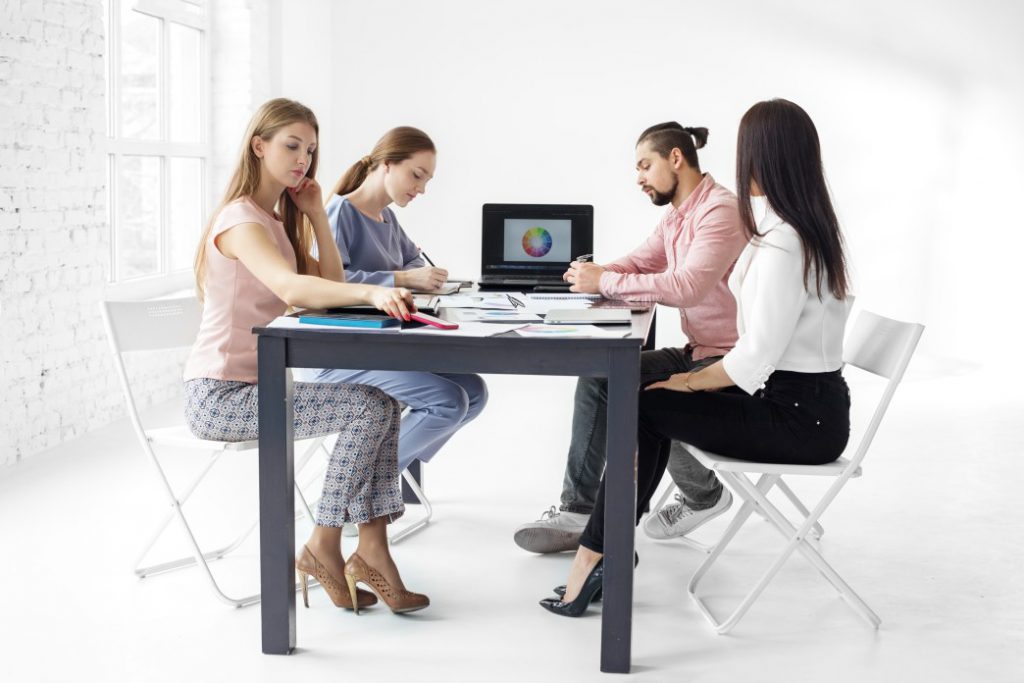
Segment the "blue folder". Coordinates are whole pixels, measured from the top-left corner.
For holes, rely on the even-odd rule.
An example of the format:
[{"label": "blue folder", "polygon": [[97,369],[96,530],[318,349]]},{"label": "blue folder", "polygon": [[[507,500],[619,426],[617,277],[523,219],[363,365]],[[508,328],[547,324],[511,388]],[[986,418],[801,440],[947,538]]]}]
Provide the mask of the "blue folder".
[{"label": "blue folder", "polygon": [[401,322],[395,318],[377,315],[350,313],[324,313],[322,314],[306,314],[299,317],[299,323],[344,327],[380,329],[400,326]]}]

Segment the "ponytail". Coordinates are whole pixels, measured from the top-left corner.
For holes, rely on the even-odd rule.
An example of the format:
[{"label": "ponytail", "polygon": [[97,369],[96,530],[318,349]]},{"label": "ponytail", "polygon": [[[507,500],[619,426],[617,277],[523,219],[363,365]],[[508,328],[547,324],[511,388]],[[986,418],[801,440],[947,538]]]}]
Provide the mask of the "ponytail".
[{"label": "ponytail", "polygon": [[692,136],[694,140],[695,149],[700,149],[704,147],[707,141],[708,135],[708,129],[704,127],[683,127],[682,130]]},{"label": "ponytail", "polygon": [[364,183],[368,175],[383,163],[388,162],[398,163],[407,159],[417,152],[425,151],[436,152],[434,144],[427,134],[415,127],[403,126],[388,131],[375,145],[370,154],[363,157],[351,166],[336,183],[327,199],[334,195],[345,196],[355,191]]},{"label": "ponytail", "polygon": [[337,182],[331,191],[331,195],[338,195],[343,196],[349,194],[358,188],[365,180],[370,169],[370,156],[364,156],[347,170]]}]

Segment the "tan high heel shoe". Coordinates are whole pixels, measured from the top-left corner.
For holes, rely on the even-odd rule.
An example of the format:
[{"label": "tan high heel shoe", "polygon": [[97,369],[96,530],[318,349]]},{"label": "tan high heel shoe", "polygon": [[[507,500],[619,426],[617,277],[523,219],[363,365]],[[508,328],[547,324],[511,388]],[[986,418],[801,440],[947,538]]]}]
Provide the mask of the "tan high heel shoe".
[{"label": "tan high heel shoe", "polygon": [[[357,554],[352,554],[346,563],[345,572],[345,577],[351,596],[357,595],[356,581],[364,582],[395,614],[415,611],[429,606],[430,602],[426,595],[411,592],[407,590],[394,588],[378,571],[369,565]],[[358,607],[354,612],[359,613]]]},{"label": "tan high heel shoe", "polygon": [[304,607],[309,608],[308,593],[308,575],[313,575],[323,588],[336,607],[352,610],[355,603],[360,608],[376,604],[378,600],[374,594],[366,591],[351,592],[321,564],[304,544],[301,554],[296,561],[296,568],[300,576]]}]

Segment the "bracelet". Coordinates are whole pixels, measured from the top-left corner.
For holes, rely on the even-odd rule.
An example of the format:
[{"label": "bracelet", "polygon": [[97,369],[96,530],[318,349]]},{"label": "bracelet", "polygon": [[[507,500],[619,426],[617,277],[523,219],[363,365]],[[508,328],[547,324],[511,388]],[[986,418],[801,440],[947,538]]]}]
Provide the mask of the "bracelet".
[{"label": "bracelet", "polygon": [[699,393],[705,391],[701,389],[693,389],[690,384],[690,379],[692,375],[697,373],[688,373],[686,378],[684,381],[684,386],[692,393]]}]

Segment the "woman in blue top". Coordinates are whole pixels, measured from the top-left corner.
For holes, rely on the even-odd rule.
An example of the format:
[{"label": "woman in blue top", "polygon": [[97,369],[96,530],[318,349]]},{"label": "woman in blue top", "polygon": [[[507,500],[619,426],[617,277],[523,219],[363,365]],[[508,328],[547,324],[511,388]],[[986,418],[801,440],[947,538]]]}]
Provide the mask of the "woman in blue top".
[{"label": "woman in blue top", "polygon": [[[405,233],[390,206],[393,202],[402,208],[425,191],[427,183],[432,179],[436,163],[436,148],[425,132],[411,127],[398,127],[387,132],[376,144],[371,153],[355,163],[335,185],[326,206],[329,223],[342,258],[346,281],[430,291],[444,285],[448,270],[424,264],[419,250]],[[374,386],[409,406],[411,412],[402,420],[398,450],[398,467],[401,472],[415,460],[429,461],[456,431],[479,415],[487,401],[487,388],[481,376],[468,374],[438,374],[414,371],[309,369],[297,371],[299,381],[331,382]]]}]

